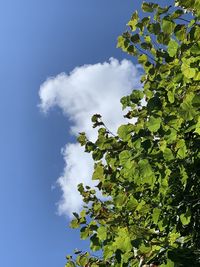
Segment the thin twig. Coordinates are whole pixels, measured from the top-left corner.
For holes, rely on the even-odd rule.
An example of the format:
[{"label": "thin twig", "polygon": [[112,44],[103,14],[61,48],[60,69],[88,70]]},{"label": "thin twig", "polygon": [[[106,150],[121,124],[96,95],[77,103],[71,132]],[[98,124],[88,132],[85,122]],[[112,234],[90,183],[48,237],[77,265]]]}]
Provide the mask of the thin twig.
[{"label": "thin twig", "polygon": [[143,50],[136,46],[136,47],[140,52],[144,54],[156,63],[157,63],[156,60],[145,52]]},{"label": "thin twig", "polygon": [[186,22],[189,23],[190,23],[190,21],[186,19],[182,18],[176,18],[177,20],[181,20]]},{"label": "thin twig", "polygon": [[109,130],[109,129],[102,120],[100,121],[104,124],[103,125],[107,131],[109,133],[114,137],[116,137],[116,135]]}]

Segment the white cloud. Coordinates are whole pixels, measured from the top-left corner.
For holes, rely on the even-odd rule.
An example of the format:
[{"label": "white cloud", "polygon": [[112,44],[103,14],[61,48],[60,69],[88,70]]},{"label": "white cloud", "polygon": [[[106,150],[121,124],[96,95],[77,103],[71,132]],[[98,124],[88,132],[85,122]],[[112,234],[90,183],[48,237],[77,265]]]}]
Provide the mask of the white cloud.
[{"label": "white cloud", "polygon": [[[85,132],[90,140],[95,140],[96,136],[96,130],[92,128],[91,117],[93,114],[98,113],[102,115],[103,120],[110,130],[115,132],[120,124],[125,122],[121,108],[120,99],[123,96],[130,93],[133,88],[138,88],[140,75],[137,67],[127,60],[119,61],[112,58],[107,62],[90,65],[86,65],[76,68],[69,74],[62,73],[55,77],[50,78],[41,85],[39,93],[41,102],[40,106],[43,112],[47,112],[51,107],[59,106],[70,121],[72,134],[76,135],[80,132]],[[65,162],[65,167],[62,176],[58,179],[58,183],[62,191],[62,197],[58,205],[58,210],[60,214],[64,214],[70,216],[73,211],[79,211],[81,207],[81,198],[77,189],[77,184],[82,182],[86,185],[92,185],[91,177],[93,168],[93,162],[89,154],[83,152],[83,148],[76,144],[67,144],[62,150]]]}]

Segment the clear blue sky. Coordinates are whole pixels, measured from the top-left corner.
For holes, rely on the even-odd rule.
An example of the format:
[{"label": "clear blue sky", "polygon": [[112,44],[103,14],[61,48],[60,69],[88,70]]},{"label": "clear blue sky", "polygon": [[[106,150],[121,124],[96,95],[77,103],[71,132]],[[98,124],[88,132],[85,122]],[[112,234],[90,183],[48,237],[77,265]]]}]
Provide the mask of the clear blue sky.
[{"label": "clear blue sky", "polygon": [[48,0],[28,0],[4,1],[0,0],[0,32],[1,36],[0,47],[0,97],[1,101],[0,108],[0,164],[1,168],[0,183],[0,266],[7,267],[52,267],[65,266],[65,256],[75,248],[85,246],[80,242],[78,232],[68,229],[69,221],[64,217],[56,215],[56,203],[60,197],[60,193],[58,189],[52,191],[51,188],[63,169],[63,160],[59,150],[70,140],[69,131],[69,125],[59,110],[55,110],[51,115],[46,117],[40,113],[37,106],[39,102],[38,91],[41,84],[47,77],[56,75],[62,72],[69,72],[75,67],[83,64],[103,62],[112,56],[121,60],[125,56],[120,50],[115,48],[117,36],[125,30],[125,25],[133,11],[139,8],[142,1],[138,0]]}]

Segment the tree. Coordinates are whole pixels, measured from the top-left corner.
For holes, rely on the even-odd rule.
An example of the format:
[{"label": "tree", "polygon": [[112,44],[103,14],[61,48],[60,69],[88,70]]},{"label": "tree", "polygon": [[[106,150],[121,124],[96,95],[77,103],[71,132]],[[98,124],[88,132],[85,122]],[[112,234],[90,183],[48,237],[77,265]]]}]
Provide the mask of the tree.
[{"label": "tree", "polygon": [[[117,136],[112,135],[102,121],[100,114],[96,114],[92,117],[93,127],[99,127],[97,142],[91,142],[83,132],[79,135],[78,140],[87,153],[91,153],[94,160],[94,171],[92,179],[99,181],[97,187],[103,197],[97,197],[95,190],[87,186],[79,185],[78,189],[83,198],[85,205],[80,214],[73,213],[75,217],[71,222],[71,228],[80,228],[80,235],[82,239],[90,238],[90,247],[92,251],[99,251],[95,257],[88,252],[75,251],[76,258],[68,255],[66,267],[77,266],[107,267],[112,266],[118,267],[133,266],[167,266],[200,266],[200,120],[200,74],[199,70],[200,60],[200,26],[199,22],[200,14],[200,0],[177,0],[174,7],[161,7],[157,4],[142,2],[142,10],[149,15],[140,19],[136,10],[128,24],[129,29],[118,38],[118,46],[127,53],[136,57],[144,70],[144,74],[141,78],[142,84],[141,90],[133,90],[131,94],[121,99],[122,107],[127,110],[125,117],[130,119],[129,123],[122,125],[118,128]],[[137,118],[137,123],[131,123],[131,118]]]}]

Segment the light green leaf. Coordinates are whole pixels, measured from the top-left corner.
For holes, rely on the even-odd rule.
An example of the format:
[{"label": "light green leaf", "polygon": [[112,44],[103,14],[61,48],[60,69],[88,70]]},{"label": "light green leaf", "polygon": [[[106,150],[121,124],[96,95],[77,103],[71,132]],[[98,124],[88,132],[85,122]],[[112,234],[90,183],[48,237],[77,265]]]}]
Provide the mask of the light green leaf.
[{"label": "light green leaf", "polygon": [[172,153],[171,149],[167,148],[166,148],[163,153],[163,156],[166,161],[169,161],[174,159],[173,153]]},{"label": "light green leaf", "polygon": [[197,72],[194,78],[195,81],[200,81],[200,72]]},{"label": "light green leaf", "polygon": [[81,145],[82,146],[86,144],[87,140],[87,138],[84,132],[80,133],[77,139],[77,140]]},{"label": "light green leaf", "polygon": [[161,125],[161,118],[150,117],[150,118],[147,124],[147,128],[152,132],[157,132]]},{"label": "light green leaf", "polygon": [[181,222],[184,226],[189,224],[191,219],[191,213],[189,209],[188,209],[186,213],[184,215],[184,213],[180,215],[180,218]]},{"label": "light green leaf", "polygon": [[186,37],[186,34],[187,30],[185,25],[181,25],[180,24],[176,25],[176,26],[174,30],[174,33],[177,39],[181,41],[184,41]]},{"label": "light green leaf", "polygon": [[76,261],[78,265],[83,266],[83,267],[86,266],[87,262],[88,264],[88,260],[87,256],[83,255],[79,255],[81,256],[78,256]]},{"label": "light green leaf", "polygon": [[138,22],[138,15],[137,11],[135,12],[134,12],[131,18],[131,19],[127,24],[129,27],[130,25],[131,30],[134,31],[136,30],[136,26]]},{"label": "light green leaf", "polygon": [[132,250],[131,239],[130,240],[130,235],[127,229],[127,228],[123,227],[125,228],[119,228],[117,232],[117,238],[116,236],[115,241],[113,245],[114,245],[115,249],[115,250],[119,249],[123,252],[125,253],[126,251],[126,253]]},{"label": "light green leaf", "polygon": [[148,59],[147,55],[143,54],[139,56],[138,57],[138,62],[142,64],[142,63],[146,63],[148,60]]},{"label": "light green leaf", "polygon": [[75,229],[80,227],[80,225],[77,219],[73,219],[70,224],[70,227]]},{"label": "light green leaf", "polygon": [[81,239],[85,240],[89,237],[90,233],[91,235],[90,228],[85,226],[83,227],[82,227],[80,231],[80,235]]},{"label": "light green leaf", "polygon": [[199,117],[196,125],[195,132],[199,134],[200,136],[200,117]]},{"label": "light green leaf", "polygon": [[174,22],[167,19],[163,19],[162,22],[162,29],[165,34],[170,34],[168,35],[172,34],[175,26],[175,23]]},{"label": "light green leaf", "polygon": [[157,224],[161,211],[159,208],[154,208],[153,211],[152,218],[154,223]]},{"label": "light green leaf", "polygon": [[66,267],[76,267],[75,263],[74,263],[72,261],[68,262],[65,266]]},{"label": "light green leaf", "polygon": [[120,164],[122,165],[126,164],[126,163],[131,157],[131,152],[127,150],[123,150],[125,151],[122,151],[119,155]]},{"label": "light green leaf", "polygon": [[184,99],[182,104],[180,106],[181,108],[180,113],[185,120],[189,120],[188,121],[193,119],[196,114],[196,111],[192,104],[192,102],[194,98],[194,96],[195,96],[193,92],[190,92],[190,93],[186,95],[185,99]]},{"label": "light green leaf", "polygon": [[100,163],[96,163],[95,166],[94,172],[92,178],[94,180],[103,180],[104,178],[104,172],[103,165]]},{"label": "light green leaf", "polygon": [[106,239],[107,235],[107,228],[103,226],[100,226],[97,231],[97,235],[100,240],[103,241]]},{"label": "light green leaf", "polygon": [[182,66],[181,64],[181,69],[185,77],[191,79],[189,78],[193,78],[196,74],[196,71],[194,67],[193,69],[190,65],[190,61],[186,59],[185,61],[184,59]]},{"label": "light green leaf", "polygon": [[175,266],[174,263],[175,262],[173,262],[169,259],[168,259],[166,264],[161,264],[160,267],[174,267]]},{"label": "light green leaf", "polygon": [[174,40],[170,40],[169,44],[168,45],[168,50],[167,50],[170,56],[170,57],[174,57],[176,54],[179,46],[177,42]]},{"label": "light green leaf", "polygon": [[146,245],[143,243],[139,246],[139,250],[141,254],[146,254],[150,252],[152,248],[151,246]]},{"label": "light green leaf", "polygon": [[134,127],[132,124],[128,124],[126,125],[122,125],[119,127],[117,132],[119,137],[120,138],[124,141],[128,141],[131,137],[131,132],[133,131]]},{"label": "light green leaf", "polygon": [[123,206],[127,200],[127,197],[125,193],[119,193],[114,199],[114,201],[117,207],[119,207],[119,208]]},{"label": "light green leaf", "polygon": [[154,182],[155,177],[154,173],[150,164],[149,165],[149,161],[146,159],[142,159],[144,160],[140,160],[138,163],[139,168],[140,172],[140,181],[142,184],[146,183],[150,185],[153,185],[155,181]]},{"label": "light green leaf", "polygon": [[180,236],[180,233],[173,231],[175,232],[170,233],[169,236],[169,242],[172,247],[173,245],[177,240]]},{"label": "light green leaf", "polygon": [[174,91],[168,91],[167,95],[168,97],[168,99],[170,103],[174,103],[174,93],[175,95]]},{"label": "light green leaf", "polygon": [[181,158],[185,158],[187,155],[187,149],[185,143],[186,142],[182,139],[183,140],[179,140],[176,145],[176,149],[178,149],[177,153],[177,157],[183,159]]}]

